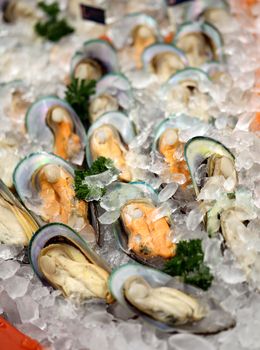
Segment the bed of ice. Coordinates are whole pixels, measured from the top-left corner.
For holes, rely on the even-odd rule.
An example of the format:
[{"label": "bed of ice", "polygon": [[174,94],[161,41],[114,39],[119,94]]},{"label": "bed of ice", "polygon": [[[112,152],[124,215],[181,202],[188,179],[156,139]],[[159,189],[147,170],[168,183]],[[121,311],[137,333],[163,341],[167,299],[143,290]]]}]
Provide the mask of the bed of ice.
[{"label": "bed of ice", "polygon": [[[24,333],[36,339],[49,349],[58,350],[120,350],[149,350],[153,349],[168,350],[255,350],[259,349],[260,309],[260,295],[252,285],[246,282],[246,276],[229,250],[221,251],[221,240],[216,238],[209,239],[201,226],[202,216],[196,202],[189,201],[189,215],[184,215],[179,211],[181,199],[168,200],[177,190],[183,179],[179,178],[172,179],[164,170],[159,160],[152,158],[148,151],[153,123],[164,116],[163,103],[154,92],[153,82],[146,74],[138,72],[125,72],[132,81],[135,88],[136,105],[131,111],[131,115],[141,132],[131,145],[128,162],[135,165],[142,179],[157,187],[163,182],[168,184],[159,195],[162,204],[158,216],[170,210],[176,224],[176,239],[202,238],[206,262],[211,268],[215,276],[211,292],[221,305],[237,318],[236,328],[214,335],[205,337],[188,334],[180,334],[168,335],[159,333],[137,319],[129,319],[126,313],[122,319],[117,319],[107,311],[104,304],[89,302],[79,306],[63,298],[59,292],[45,286],[36,278],[27,260],[22,247],[0,245],[0,313]],[[240,187],[248,190],[250,203],[257,215],[260,208],[260,139],[248,131],[248,126],[254,111],[259,110],[260,100],[250,94],[254,85],[254,72],[259,67],[260,47],[253,30],[260,30],[260,8],[256,6],[254,10],[256,17],[254,28],[250,18],[245,15],[238,20],[233,19],[224,31],[225,47],[229,77],[214,86],[205,86],[212,98],[211,110],[217,118],[216,127],[207,127],[203,129],[187,131],[181,135],[183,142],[193,136],[205,134],[222,142],[235,153]],[[86,27],[75,35],[62,40],[60,45],[52,45],[34,37],[31,27],[22,22],[12,26],[1,23],[0,30],[0,82],[10,84],[0,85],[0,141],[13,140],[10,152],[19,158],[35,150],[44,149],[44,145],[30,142],[24,134],[22,116],[11,122],[7,112],[13,88],[19,85],[29,103],[40,95],[55,94],[64,97],[64,80],[68,72],[68,65],[71,54],[75,51],[94,29],[93,25]],[[98,252],[114,267],[128,261],[128,257],[118,250],[109,226],[104,224],[103,230],[104,244]],[[253,246],[259,256],[260,244],[259,219],[255,216],[247,230],[248,238],[245,249]],[[206,198],[215,198],[218,194],[214,187],[209,187],[200,195]],[[260,266],[256,266],[255,284],[259,286]],[[0,148],[0,164],[7,156],[7,151]],[[152,174],[155,172],[164,174],[160,181]],[[109,223],[108,217],[103,217],[103,223]]]}]

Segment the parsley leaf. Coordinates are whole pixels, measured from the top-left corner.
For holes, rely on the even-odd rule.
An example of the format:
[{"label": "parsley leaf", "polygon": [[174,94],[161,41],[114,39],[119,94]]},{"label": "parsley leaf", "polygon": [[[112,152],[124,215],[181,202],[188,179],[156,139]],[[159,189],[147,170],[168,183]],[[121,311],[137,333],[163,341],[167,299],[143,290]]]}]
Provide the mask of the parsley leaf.
[{"label": "parsley leaf", "polygon": [[56,19],[60,11],[59,7],[58,2],[54,2],[50,4],[46,4],[46,3],[42,1],[38,3],[38,7],[48,16]]},{"label": "parsley leaf", "polygon": [[47,19],[44,21],[40,21],[35,24],[35,30],[37,34],[48,39],[49,40],[55,42],[59,41],[62,37],[71,34],[74,30],[66,21],[65,19],[57,19],[60,12],[59,4],[55,2],[49,5],[41,1],[38,5],[43,11],[47,15]]},{"label": "parsley leaf", "polygon": [[181,276],[185,283],[191,284],[196,286],[206,291],[211,285],[213,278],[209,268],[203,263],[204,255],[200,238],[188,241],[180,241],[177,246],[176,255],[169,261],[165,265],[163,271],[168,274],[172,276]]},{"label": "parsley leaf", "polygon": [[104,157],[98,157],[93,163],[90,169],[86,170],[75,170],[75,174],[74,185],[76,197],[79,199],[87,200],[91,200],[97,197],[102,197],[106,192],[105,187],[95,186],[91,186],[85,183],[84,182],[86,177],[90,176],[97,175],[111,169],[115,170],[114,164],[112,160]]},{"label": "parsley leaf", "polygon": [[65,94],[65,98],[75,111],[77,113],[86,129],[89,127],[88,115],[89,103],[89,99],[91,95],[95,93],[96,81],[94,80],[82,80],[73,78],[69,86],[68,86]]}]

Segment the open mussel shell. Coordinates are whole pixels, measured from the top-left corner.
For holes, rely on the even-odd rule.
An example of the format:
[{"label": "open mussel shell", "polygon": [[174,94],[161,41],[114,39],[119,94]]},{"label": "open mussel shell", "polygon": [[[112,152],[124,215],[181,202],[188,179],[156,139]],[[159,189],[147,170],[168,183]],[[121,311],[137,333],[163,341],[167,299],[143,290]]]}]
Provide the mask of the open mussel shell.
[{"label": "open mussel shell", "polygon": [[119,134],[121,139],[126,146],[134,139],[135,135],[135,130],[133,124],[126,114],[117,111],[113,112],[108,112],[104,114],[95,121],[91,126],[88,131],[87,136],[86,156],[87,162],[90,168],[93,162],[93,157],[90,150],[90,138],[94,130],[104,125],[112,126]]},{"label": "open mussel shell", "polygon": [[149,71],[150,70],[150,66],[152,61],[157,55],[167,53],[171,53],[178,57],[181,62],[182,62],[184,67],[188,65],[188,61],[183,51],[179,49],[175,46],[171,44],[157,43],[156,43],[147,47],[144,51],[142,55],[143,66],[145,70]]},{"label": "open mussel shell", "polygon": [[[150,28],[156,36],[158,41],[161,41],[161,37],[158,25],[154,18],[144,13],[131,13],[118,21],[114,24],[110,31],[109,36],[117,49],[121,49],[126,45],[130,45],[132,40],[132,35],[135,28],[141,25]],[[117,35],[120,31],[120,36]],[[124,30],[121,30],[123,26]]]},{"label": "open mussel shell", "polygon": [[198,83],[203,82],[207,83],[211,81],[209,77],[202,69],[196,68],[187,67],[182,70],[179,71],[173,75],[163,84],[162,89],[162,93],[164,93],[171,89],[173,87],[177,85],[186,80],[193,81]]},{"label": "open mussel shell", "polygon": [[14,244],[28,246],[30,240],[33,235],[38,229],[38,225],[35,220],[32,216],[22,205],[15,197],[12,193],[0,179],[0,212],[1,210],[0,221],[5,225],[1,225],[0,232],[0,243],[9,244]]},{"label": "open mussel shell", "polygon": [[201,121],[197,118],[192,117],[185,114],[175,114],[173,115],[172,115],[168,118],[162,121],[158,124],[156,126],[153,133],[153,143],[152,148],[154,152],[158,152],[158,146],[159,140],[162,134],[168,129],[185,130],[197,128],[195,129],[200,130],[205,130],[205,127],[207,127],[207,124]]},{"label": "open mussel shell", "polygon": [[109,73],[103,77],[97,82],[96,87],[96,93],[94,96],[94,98],[103,94],[108,94],[117,98],[118,103],[122,109],[126,110],[130,108],[133,98],[132,87],[130,82],[127,77],[120,73]]},{"label": "open mussel shell", "polygon": [[205,23],[199,21],[197,22],[186,22],[181,25],[178,29],[176,35],[174,39],[174,43],[178,48],[178,44],[181,39],[186,35],[196,33],[200,33],[204,35],[211,41],[211,45],[213,50],[213,58],[208,60],[210,61],[213,60],[217,61],[222,62],[224,61],[223,44],[222,36],[216,28],[210,24],[205,22]]},{"label": "open mussel shell", "polygon": [[68,226],[60,223],[52,223],[46,225],[42,227],[37,231],[33,237],[30,242],[29,249],[29,259],[34,271],[40,280],[47,284],[49,284],[41,270],[39,264],[38,258],[41,252],[41,250],[51,244],[58,243],[66,243],[73,246],[81,251],[82,254],[92,263],[100,267],[109,273],[111,272],[110,268],[107,263],[90,248],[86,242],[81,236]]},{"label": "open mussel shell", "polygon": [[[127,184],[118,182],[113,184],[110,188],[110,193],[104,195],[102,199],[100,204],[102,208],[108,211],[112,209],[121,212],[121,210],[126,204],[137,203],[142,203],[154,206],[155,208],[158,203],[158,196],[154,189],[150,185],[146,183],[141,181],[133,182]],[[162,268],[167,260],[159,256],[151,257],[146,257],[145,254],[138,254],[129,248],[128,244],[129,242],[129,235],[126,231],[125,225],[120,217],[119,219],[112,224],[112,228],[118,245],[121,250],[130,257],[134,260],[146,265],[157,268]],[[113,194],[111,197],[111,193]]]},{"label": "open mussel shell", "polygon": [[196,0],[196,2],[191,2],[188,8],[186,15],[186,19],[189,20],[194,20],[201,16],[205,10],[209,9],[210,8],[214,8],[222,9],[228,11],[229,9],[228,3],[224,0],[217,0],[219,1],[211,0]]},{"label": "open mussel shell", "polygon": [[71,64],[71,75],[74,76],[74,71],[76,67],[79,63],[85,59],[91,59],[95,61],[100,64],[103,70],[103,75],[111,72],[115,72],[119,71],[119,66],[115,49],[106,41],[104,40],[91,39],[93,40],[86,41],[80,51],[76,52],[76,54],[72,57]]},{"label": "open mussel shell", "polygon": [[16,167],[13,174],[13,179],[15,188],[20,198],[26,207],[37,215],[37,207],[40,203],[40,198],[38,197],[37,188],[34,188],[32,181],[34,174],[44,166],[48,164],[54,164],[61,167],[73,177],[74,177],[74,168],[67,162],[61,158],[50,153],[42,152],[34,153],[29,155],[20,161]]},{"label": "open mussel shell", "polygon": [[54,96],[47,96],[42,98],[41,98],[31,105],[26,115],[26,128],[29,135],[30,139],[37,140],[41,144],[46,145],[49,149],[45,150],[52,152],[54,147],[55,135],[51,128],[49,124],[48,115],[52,109],[59,107],[63,109],[70,118],[71,119],[73,132],[79,137],[81,143],[81,147],[79,152],[74,155],[70,160],[73,164],[81,165],[84,159],[84,152],[86,141],[86,134],[83,126],[79,118],[75,112],[68,103]]},{"label": "open mussel shell", "polygon": [[[202,334],[213,334],[235,326],[235,321],[232,316],[218,305],[216,301],[210,298],[207,292],[204,292],[192,286],[181,283],[177,278],[173,278],[162,272],[136,264],[125,264],[114,270],[110,276],[109,283],[110,292],[120,305],[141,317],[146,322],[163,332],[172,333],[178,332]],[[190,322],[180,325],[173,325],[176,320],[173,314],[173,324],[164,323],[155,319],[148,315],[143,311],[139,310],[128,301],[125,296],[125,282],[132,277],[142,277],[152,288],[163,287],[167,287],[176,289],[192,297],[205,308],[206,312],[205,317],[198,321]],[[158,302],[158,300],[154,300],[154,304]]]},{"label": "open mussel shell", "polygon": [[188,165],[196,195],[198,195],[200,191],[196,176],[196,172],[199,167],[210,157],[214,155],[224,156],[234,162],[234,157],[232,153],[224,145],[217,141],[207,137],[200,136],[190,139],[186,144],[184,153],[186,161]]},{"label": "open mussel shell", "polygon": [[[37,179],[37,172],[41,170],[43,166],[48,165],[56,165],[69,174],[73,179],[74,175],[74,168],[67,162],[61,158],[52,154],[44,152],[40,152],[38,153],[33,153],[23,159],[17,166],[15,170],[13,175],[14,183],[17,193],[27,209],[34,213],[38,223],[42,226],[46,223],[42,217],[42,200],[39,194],[39,185]],[[88,216],[88,220],[95,230],[95,234],[98,245],[99,243],[100,234],[99,229],[99,224],[96,218],[96,213],[95,206],[92,202],[88,204],[89,211]],[[83,236],[84,234],[84,227],[83,226],[83,231],[79,229]],[[90,239],[87,234],[86,235],[86,239]]]}]

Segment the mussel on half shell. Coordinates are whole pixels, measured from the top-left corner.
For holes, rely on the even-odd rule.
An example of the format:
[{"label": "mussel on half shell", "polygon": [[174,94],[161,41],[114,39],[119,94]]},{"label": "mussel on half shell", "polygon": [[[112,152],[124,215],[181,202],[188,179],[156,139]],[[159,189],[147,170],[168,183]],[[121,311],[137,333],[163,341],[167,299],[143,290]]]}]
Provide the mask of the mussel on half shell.
[{"label": "mussel on half shell", "polygon": [[169,333],[182,332],[186,332],[202,334],[210,334],[217,333],[232,327],[235,325],[235,321],[231,315],[223,309],[216,301],[211,298],[207,292],[203,292],[196,288],[179,282],[178,279],[171,277],[159,271],[136,264],[127,264],[121,266],[113,271],[110,277],[109,286],[112,295],[123,307],[135,313],[145,321],[152,325],[161,331]]},{"label": "mussel on half shell", "polygon": [[54,223],[46,225],[39,229],[34,236],[30,243],[29,250],[29,256],[30,262],[36,274],[42,282],[52,285],[55,289],[60,289],[65,297],[69,297],[81,301],[94,298],[105,300],[112,303],[112,298],[108,289],[108,278],[110,273],[110,269],[105,261],[100,258],[75,231],[66,225]]},{"label": "mussel on half shell", "polygon": [[95,233],[91,223],[95,226],[95,217],[92,205],[75,197],[75,192],[73,187],[74,183],[74,168],[64,160],[52,154],[42,152],[31,154],[22,160],[17,166],[14,172],[14,184],[17,192],[24,205],[36,215],[40,224],[55,222],[60,222],[69,225],[88,240],[92,240],[98,232]]}]

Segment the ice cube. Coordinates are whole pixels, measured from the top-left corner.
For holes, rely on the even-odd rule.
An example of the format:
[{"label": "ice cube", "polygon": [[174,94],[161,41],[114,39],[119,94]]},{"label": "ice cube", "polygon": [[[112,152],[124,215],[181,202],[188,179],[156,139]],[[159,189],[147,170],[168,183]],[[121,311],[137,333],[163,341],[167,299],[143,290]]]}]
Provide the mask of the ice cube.
[{"label": "ice cube", "polygon": [[164,202],[166,201],[174,195],[178,187],[178,184],[173,182],[166,185],[160,192],[158,196],[159,203],[160,202]]},{"label": "ice cube", "polygon": [[27,295],[16,299],[16,303],[22,322],[26,323],[27,322],[31,322],[39,318],[39,308],[38,303],[37,303],[29,296]]},{"label": "ice cube", "polygon": [[15,298],[24,296],[27,291],[29,283],[29,279],[28,281],[27,279],[16,275],[17,276],[14,276],[5,280],[4,279],[3,285],[5,289],[11,298]]},{"label": "ice cube", "polygon": [[101,224],[104,224],[108,225],[114,223],[120,216],[120,211],[118,210],[113,210],[115,211],[106,212],[101,215],[98,219]]},{"label": "ice cube", "polygon": [[19,263],[15,261],[11,260],[7,260],[0,263],[0,278],[5,279],[12,277],[17,271],[20,267]]},{"label": "ice cube", "polygon": [[204,214],[200,209],[201,208],[193,208],[188,215],[186,222],[186,225],[188,230],[195,231],[198,227],[201,222],[202,222]]}]

